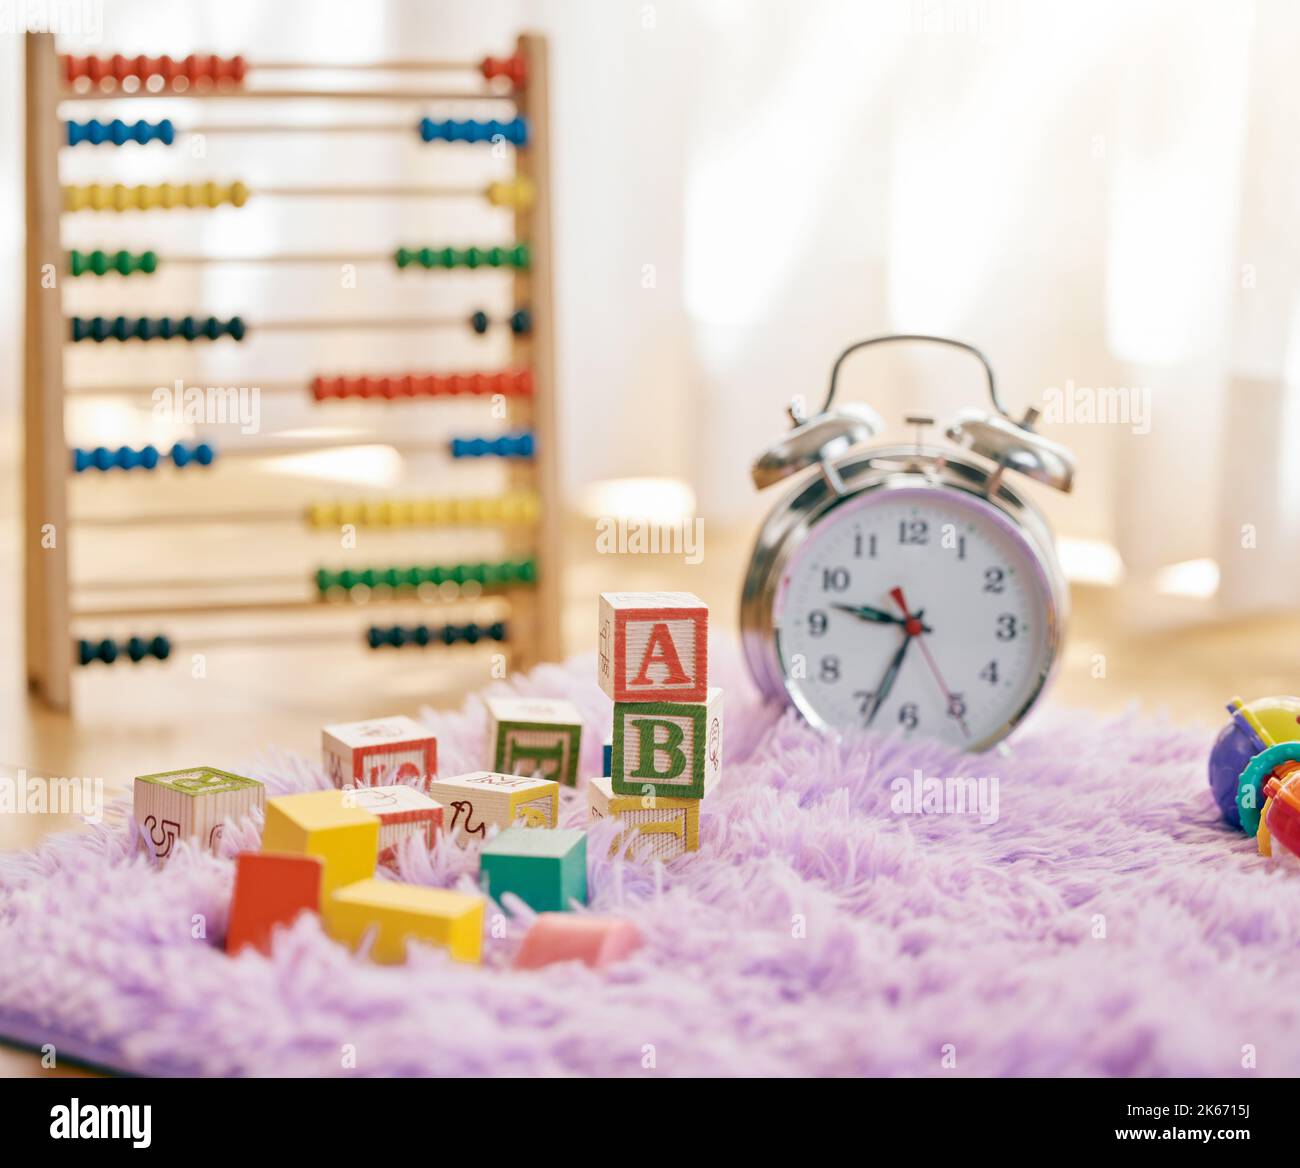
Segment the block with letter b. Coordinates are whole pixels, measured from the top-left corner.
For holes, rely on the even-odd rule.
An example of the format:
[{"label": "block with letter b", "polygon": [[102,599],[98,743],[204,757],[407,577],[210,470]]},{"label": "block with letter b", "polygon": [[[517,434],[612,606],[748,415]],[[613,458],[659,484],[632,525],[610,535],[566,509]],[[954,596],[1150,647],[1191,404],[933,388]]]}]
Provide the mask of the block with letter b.
[{"label": "block with letter b", "polygon": [[630,796],[649,794],[681,798],[703,799],[721,777],[723,690],[711,688],[705,701],[690,703],[615,703],[611,779],[613,793]]},{"label": "block with letter b", "polygon": [[691,593],[649,592],[645,593],[601,593],[599,611],[598,680],[602,691],[616,702],[703,702],[708,693],[708,607]]},{"label": "block with letter b", "polygon": [[576,706],[566,700],[506,697],[487,698],[488,716],[488,763],[497,773],[534,776],[572,786],[576,785],[577,767],[581,742],[582,718]]}]

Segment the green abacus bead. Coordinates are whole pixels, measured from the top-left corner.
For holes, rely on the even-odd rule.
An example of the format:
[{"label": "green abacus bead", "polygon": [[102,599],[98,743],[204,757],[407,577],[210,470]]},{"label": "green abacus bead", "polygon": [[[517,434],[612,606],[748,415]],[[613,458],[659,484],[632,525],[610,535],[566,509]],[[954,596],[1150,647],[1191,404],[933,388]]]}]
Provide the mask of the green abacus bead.
[{"label": "green abacus bead", "polygon": [[523,561],[520,565],[519,576],[520,581],[526,583],[534,583],[537,577],[536,572],[536,563],[532,559]]},{"label": "green abacus bead", "polygon": [[318,592],[325,593],[333,586],[334,581],[334,577],[333,573],[326,569],[322,568],[317,570],[315,574],[315,581]]}]

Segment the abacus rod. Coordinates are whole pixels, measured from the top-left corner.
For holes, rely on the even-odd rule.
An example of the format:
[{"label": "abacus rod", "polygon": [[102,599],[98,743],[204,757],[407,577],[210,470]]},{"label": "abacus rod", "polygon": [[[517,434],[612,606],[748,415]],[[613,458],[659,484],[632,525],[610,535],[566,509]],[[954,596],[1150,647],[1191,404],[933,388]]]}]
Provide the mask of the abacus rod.
[{"label": "abacus rod", "polygon": [[[187,526],[197,524],[230,525],[256,524],[305,523],[305,508],[294,509],[196,512],[192,511],[70,516],[68,522],[83,527]],[[427,528],[520,528],[537,526],[537,518],[519,518],[506,521],[495,520],[482,522],[379,524],[366,524],[367,537],[374,534],[399,534]],[[336,527],[313,528],[308,525],[308,532],[323,533],[337,539]]]},{"label": "abacus rod", "polygon": [[198,90],[188,89],[183,91],[140,89],[127,93],[119,90],[101,91],[65,91],[59,95],[58,103],[102,103],[145,99],[184,100],[319,100],[323,101],[356,100],[429,103],[434,102],[515,102],[512,94],[487,91],[422,91],[411,89],[363,90],[249,89],[211,88]]},{"label": "abacus rod", "polygon": [[[357,394],[325,399],[329,401],[391,401],[397,403],[456,400],[461,402],[476,401],[491,404],[493,395],[485,394],[462,393],[458,394],[418,394],[410,396],[400,395],[389,398],[379,395],[368,396]],[[109,386],[77,386],[65,389],[65,398],[123,397],[154,394],[161,388],[171,391],[171,387],[161,387],[141,385],[129,385]],[[301,395],[312,398],[312,389],[309,383],[286,381],[282,382],[260,381],[241,376],[238,380],[256,388],[259,394],[276,395]]]},{"label": "abacus rod", "polygon": [[481,61],[442,59],[399,59],[387,61],[322,63],[306,61],[248,61],[245,67],[250,71],[436,71],[478,71],[482,65]]},{"label": "abacus rod", "polygon": [[[365,264],[376,263],[394,267],[396,248],[387,252],[363,253],[274,253],[242,256],[236,255],[159,254],[158,265],[238,265],[315,264],[319,263],[338,264]],[[492,271],[507,275],[512,275],[512,269],[481,264],[473,269],[463,266],[445,270],[486,272]]]},{"label": "abacus rod", "polygon": [[[245,324],[243,336],[248,337],[255,333],[321,331],[380,331],[453,327],[465,326],[469,322],[463,316],[444,316],[381,318],[312,318],[263,321]],[[488,320],[488,324],[507,325],[507,320]],[[68,338],[65,343],[70,344],[82,343]],[[181,339],[180,337],[154,339]]]},{"label": "abacus rod", "polygon": [[200,125],[176,128],[176,135],[222,135],[285,134],[313,133],[416,134],[419,124],[412,122],[402,123],[350,123],[302,123],[224,124]]},{"label": "abacus rod", "polygon": [[[343,611],[354,613],[378,609],[388,605],[403,607],[431,606],[431,602],[416,594],[395,594],[380,601],[359,602],[324,598],[292,598],[179,604],[168,602],[122,606],[75,608],[72,613],[73,619],[106,621],[166,614],[173,616],[248,614],[265,613]],[[475,596],[441,601],[442,605],[481,603],[484,597],[481,593]]]},{"label": "abacus rod", "polygon": [[484,186],[343,186],[296,186],[278,187],[256,186],[249,189],[250,196],[264,195],[273,197],[380,198],[443,198],[482,197],[485,192]]}]

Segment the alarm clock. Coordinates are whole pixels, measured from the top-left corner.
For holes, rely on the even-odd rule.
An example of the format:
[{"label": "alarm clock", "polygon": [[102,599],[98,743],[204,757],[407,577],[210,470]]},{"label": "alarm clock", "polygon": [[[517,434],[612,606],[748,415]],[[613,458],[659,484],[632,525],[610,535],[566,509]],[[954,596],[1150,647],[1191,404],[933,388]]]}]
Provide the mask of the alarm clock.
[{"label": "alarm clock", "polygon": [[[989,360],[972,345],[942,337],[888,334],[851,344],[834,363],[826,402],[815,416],[792,404],[792,429],[753,464],[753,481],[759,490],[797,477],[758,531],[741,599],[742,640],[748,668],[763,694],[792,703],[812,726],[830,733],[865,727],[928,737],[972,751],[985,750],[1008,735],[1041,697],[1059,656],[1068,607],[1068,590],[1043,513],[1007,479],[1021,476],[1067,493],[1072,487],[1075,461],[1068,450],[1033,431],[1039,413],[1031,408],[1018,422],[1003,408]],[[834,405],[838,375],[847,356],[869,346],[903,341],[949,345],[972,355],[983,364],[992,411],[964,409],[945,430],[952,445],[926,444],[921,433],[933,418],[908,416],[919,432],[913,444],[867,446],[883,426],[877,414],[865,404]]]}]

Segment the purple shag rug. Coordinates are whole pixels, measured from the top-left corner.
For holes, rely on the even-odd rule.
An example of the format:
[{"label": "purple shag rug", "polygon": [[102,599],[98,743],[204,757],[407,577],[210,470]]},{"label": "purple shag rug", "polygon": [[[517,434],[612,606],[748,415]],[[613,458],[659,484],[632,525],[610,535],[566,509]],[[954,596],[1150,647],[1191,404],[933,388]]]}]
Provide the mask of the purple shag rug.
[{"label": "purple shag rug", "polygon": [[[933,745],[865,734],[836,745],[756,699],[733,650],[713,649],[714,681],[727,689],[724,783],[703,806],[700,852],[661,867],[606,860],[610,822],[591,832],[591,912],[633,919],[647,941],[642,951],[602,973],[571,963],[525,973],[508,967],[528,918],[523,906],[486,940],[483,966],[458,965],[436,949],[417,947],[404,967],[378,967],[327,939],[310,915],[279,936],[271,958],[249,951],[232,960],[221,949],[236,850],[257,847],[260,821],[226,832],[220,857],[186,849],[155,871],[126,819],[54,838],[30,853],[0,856],[0,1033],[31,1047],[53,1042],[62,1057],[148,1074],[257,1075],[1292,1075],[1300,1073],[1300,1009],[1291,982],[1300,943],[1300,866],[1257,857],[1253,842],[1221,825],[1204,776],[1210,736],[1130,715],[1111,720],[1045,709],[1014,737],[1012,754],[971,758]],[[518,692],[572,698],[584,712],[583,772],[595,775],[612,714],[587,656],[518,681]],[[443,774],[482,768],[485,707],[475,696],[458,712],[423,714],[437,734]],[[997,779],[983,785],[984,811],[910,813],[893,780],[915,791],[915,770],[923,776]],[[472,888],[476,855],[444,846],[401,855],[404,880]],[[318,761],[272,753],[239,770],[264,780],[271,795],[327,785]],[[585,825],[585,795],[566,791],[561,825]]]}]

